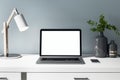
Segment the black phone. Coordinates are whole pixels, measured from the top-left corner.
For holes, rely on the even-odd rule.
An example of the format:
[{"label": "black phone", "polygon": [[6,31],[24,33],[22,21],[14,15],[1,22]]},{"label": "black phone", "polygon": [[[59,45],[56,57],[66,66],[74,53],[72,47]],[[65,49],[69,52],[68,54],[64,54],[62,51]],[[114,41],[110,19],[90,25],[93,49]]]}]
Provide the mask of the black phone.
[{"label": "black phone", "polygon": [[99,63],[101,62],[97,59],[92,59],[90,60],[94,63]]}]

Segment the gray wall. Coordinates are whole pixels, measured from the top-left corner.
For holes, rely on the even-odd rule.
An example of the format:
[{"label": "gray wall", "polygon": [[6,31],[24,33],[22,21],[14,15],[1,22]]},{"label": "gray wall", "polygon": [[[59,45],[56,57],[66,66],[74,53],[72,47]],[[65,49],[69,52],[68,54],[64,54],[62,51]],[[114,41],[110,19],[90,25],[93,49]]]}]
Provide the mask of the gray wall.
[{"label": "gray wall", "polygon": [[[94,53],[95,37],[99,33],[94,33],[89,30],[89,25],[85,22],[90,19],[97,20],[99,15],[102,14],[103,14],[107,17],[106,18],[110,23],[115,25],[120,28],[120,0],[0,0],[0,31],[2,30],[2,26],[3,22],[7,20],[13,8],[16,7],[19,11],[19,12],[23,13],[28,23],[30,28],[26,31],[21,33],[16,26],[14,19],[10,25],[9,32],[9,52],[12,53],[38,53],[39,51],[39,30],[42,28],[78,28],[82,29],[82,44],[83,52],[86,53]],[[110,31],[105,31],[105,35],[107,36],[109,40],[113,39],[118,45],[118,47],[120,48],[120,41],[120,37],[115,34],[114,32]],[[0,53],[3,53],[3,34],[0,34]],[[120,53],[120,49],[119,49],[119,51]]]}]

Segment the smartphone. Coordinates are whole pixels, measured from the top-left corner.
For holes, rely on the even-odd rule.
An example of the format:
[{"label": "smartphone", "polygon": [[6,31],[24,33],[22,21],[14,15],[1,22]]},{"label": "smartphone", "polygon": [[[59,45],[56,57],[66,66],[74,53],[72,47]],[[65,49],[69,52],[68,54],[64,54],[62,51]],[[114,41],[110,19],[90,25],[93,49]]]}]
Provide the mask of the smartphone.
[{"label": "smartphone", "polygon": [[95,63],[99,63],[101,62],[97,59],[91,59],[91,62]]}]

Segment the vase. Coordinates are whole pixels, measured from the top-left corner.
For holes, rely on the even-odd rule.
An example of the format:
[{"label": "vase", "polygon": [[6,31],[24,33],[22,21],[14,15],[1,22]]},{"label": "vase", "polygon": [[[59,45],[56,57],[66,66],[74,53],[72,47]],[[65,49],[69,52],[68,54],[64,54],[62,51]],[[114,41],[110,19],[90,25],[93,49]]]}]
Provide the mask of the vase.
[{"label": "vase", "polygon": [[108,56],[108,41],[106,37],[105,37],[103,32],[99,32],[99,34],[96,38],[96,42],[95,49],[96,53],[95,54],[96,57],[101,57],[102,58]]},{"label": "vase", "polygon": [[109,57],[117,57],[117,45],[114,40],[111,40],[109,44]]}]

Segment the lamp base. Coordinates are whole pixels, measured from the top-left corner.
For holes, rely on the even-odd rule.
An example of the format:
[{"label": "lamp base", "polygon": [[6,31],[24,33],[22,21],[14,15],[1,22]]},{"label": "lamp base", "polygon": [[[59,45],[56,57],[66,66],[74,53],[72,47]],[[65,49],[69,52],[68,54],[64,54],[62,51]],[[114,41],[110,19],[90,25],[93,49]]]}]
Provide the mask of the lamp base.
[{"label": "lamp base", "polygon": [[6,58],[15,59],[23,57],[19,54],[7,54],[9,55],[5,57],[4,55],[0,55],[0,58]]}]

